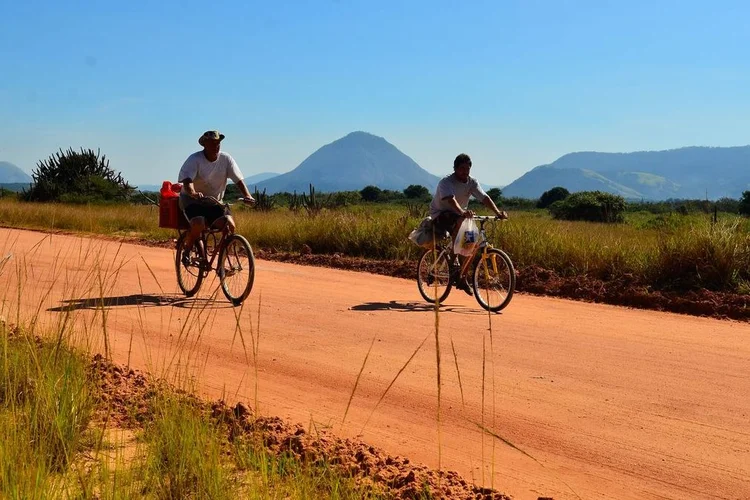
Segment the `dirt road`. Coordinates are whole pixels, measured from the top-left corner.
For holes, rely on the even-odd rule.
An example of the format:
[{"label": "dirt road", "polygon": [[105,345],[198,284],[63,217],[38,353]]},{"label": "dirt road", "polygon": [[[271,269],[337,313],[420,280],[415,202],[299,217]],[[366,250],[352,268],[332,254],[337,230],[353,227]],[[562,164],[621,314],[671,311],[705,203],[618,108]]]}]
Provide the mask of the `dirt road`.
[{"label": "dirt road", "polygon": [[[177,294],[171,251],[85,238],[0,229],[0,262],[5,262],[0,279],[0,313],[9,321],[37,319],[38,329],[69,321],[98,349],[104,349],[105,337],[115,361],[192,380],[205,395],[258,403],[261,412],[320,427],[329,427],[342,436],[359,436],[374,445],[433,467],[441,466],[518,498],[750,498],[750,324],[519,295],[503,314],[489,316],[461,291],[454,291],[438,318],[441,379],[440,427],[438,415],[435,313],[421,301],[414,282],[367,274],[258,261],[255,288],[243,311],[231,308],[220,292],[214,302],[209,299],[219,284],[210,278],[198,298],[186,300]],[[344,423],[343,418],[358,374],[371,344],[372,348]],[[376,403],[416,350],[415,354],[376,409]]]}]

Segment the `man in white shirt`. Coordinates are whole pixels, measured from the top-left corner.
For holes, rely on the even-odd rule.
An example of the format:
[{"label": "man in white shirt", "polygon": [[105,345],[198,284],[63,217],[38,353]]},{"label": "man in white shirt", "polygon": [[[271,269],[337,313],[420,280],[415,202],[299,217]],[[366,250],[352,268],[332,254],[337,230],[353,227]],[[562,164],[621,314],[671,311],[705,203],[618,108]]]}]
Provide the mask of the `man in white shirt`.
[{"label": "man in white shirt", "polygon": [[[485,193],[476,179],[469,175],[472,165],[469,155],[461,153],[454,160],[454,173],[443,177],[439,182],[430,205],[430,214],[435,224],[435,230],[440,234],[448,231],[454,240],[463,218],[470,218],[474,216],[474,212],[468,209],[469,200],[472,195],[485,206],[489,208],[500,218],[508,219],[507,213],[498,209],[492,198]],[[465,278],[459,278],[456,283],[457,287],[469,294],[473,293]]]},{"label": "man in white shirt", "polygon": [[228,179],[232,179],[244,196],[243,201],[249,204],[256,203],[243,181],[241,172],[236,162],[228,153],[220,151],[220,145],[225,136],[217,131],[206,131],[197,141],[204,149],[190,155],[183,164],[178,175],[178,182],[183,184],[179,199],[180,206],[190,223],[190,230],[185,241],[185,248],[192,248],[193,243],[205,228],[210,226],[225,216],[225,222],[219,221],[216,226],[222,227],[225,223],[228,231],[233,232],[236,227],[230,210],[221,205]]}]

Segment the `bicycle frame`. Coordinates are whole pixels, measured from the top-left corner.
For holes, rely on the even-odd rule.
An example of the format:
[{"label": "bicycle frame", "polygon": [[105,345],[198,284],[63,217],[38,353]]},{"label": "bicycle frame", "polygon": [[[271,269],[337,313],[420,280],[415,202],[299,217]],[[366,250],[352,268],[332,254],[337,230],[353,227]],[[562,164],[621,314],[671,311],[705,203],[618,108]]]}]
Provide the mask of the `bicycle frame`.
[{"label": "bicycle frame", "polygon": [[[467,256],[459,269],[459,276],[464,276],[472,264],[477,260],[480,255],[484,256],[487,250],[495,247],[489,241],[486,235],[485,224],[489,221],[493,221],[500,220],[495,217],[489,216],[474,216],[473,219],[479,222],[479,242],[475,247],[470,256]],[[440,252],[434,262],[430,271],[434,272],[437,264],[443,256],[446,256],[451,263],[456,256],[453,250],[453,242],[451,238],[451,244],[443,246]],[[497,263],[493,258],[492,263],[494,272],[498,272]]]},{"label": "bicycle frame", "polygon": [[[211,270],[215,270],[214,263],[226,242],[229,232],[225,229],[215,229],[207,228],[202,231],[198,241],[203,247],[203,255],[206,257],[204,263],[207,264],[206,269],[201,269],[201,272],[207,273]],[[213,239],[212,251],[209,257],[209,238]],[[221,236],[217,238],[216,233],[221,233]],[[180,236],[182,236],[183,232],[179,232]]]}]

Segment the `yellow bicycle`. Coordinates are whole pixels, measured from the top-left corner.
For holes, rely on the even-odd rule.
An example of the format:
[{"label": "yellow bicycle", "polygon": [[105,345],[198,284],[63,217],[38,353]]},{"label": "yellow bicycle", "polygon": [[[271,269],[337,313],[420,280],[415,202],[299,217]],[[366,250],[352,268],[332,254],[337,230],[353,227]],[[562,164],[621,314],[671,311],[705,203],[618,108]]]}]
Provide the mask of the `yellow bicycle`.
[{"label": "yellow bicycle", "polygon": [[427,302],[441,304],[447,299],[454,285],[468,275],[472,278],[470,284],[474,296],[479,304],[486,310],[498,313],[510,303],[516,286],[516,273],[510,257],[503,251],[492,246],[486,237],[485,224],[503,219],[493,216],[473,216],[479,227],[479,240],[471,256],[466,257],[461,266],[453,250],[453,243],[448,233],[440,236],[434,248],[427,250],[418,261],[417,280],[419,292]]}]

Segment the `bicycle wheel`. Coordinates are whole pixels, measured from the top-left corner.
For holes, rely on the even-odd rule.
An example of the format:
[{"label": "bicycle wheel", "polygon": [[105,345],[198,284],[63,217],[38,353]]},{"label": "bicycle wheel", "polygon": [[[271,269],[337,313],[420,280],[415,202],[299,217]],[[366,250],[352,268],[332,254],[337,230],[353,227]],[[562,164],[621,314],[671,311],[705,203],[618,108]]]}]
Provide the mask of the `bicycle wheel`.
[{"label": "bicycle wheel", "polygon": [[201,286],[205,273],[201,271],[201,264],[206,261],[201,244],[200,246],[197,239],[194,243],[192,249],[183,249],[183,243],[188,233],[183,233],[178,240],[176,246],[176,257],[175,262],[178,285],[183,292],[187,297],[192,297],[197,293]]},{"label": "bicycle wheel", "polygon": [[505,308],[511,300],[515,289],[516,279],[514,267],[508,255],[501,250],[494,248],[489,248],[479,255],[473,274],[473,283],[476,300],[485,309],[492,312],[497,312]]},{"label": "bicycle wheel", "polygon": [[419,260],[417,272],[417,281],[419,292],[426,301],[433,304],[437,302],[441,303],[447,298],[451,291],[452,287],[452,266],[447,253],[438,247],[425,252]]},{"label": "bicycle wheel", "polygon": [[236,306],[240,305],[250,293],[253,286],[255,274],[255,265],[254,256],[250,244],[243,236],[236,234],[229,236],[220,253],[217,267],[222,289],[226,297]]}]

